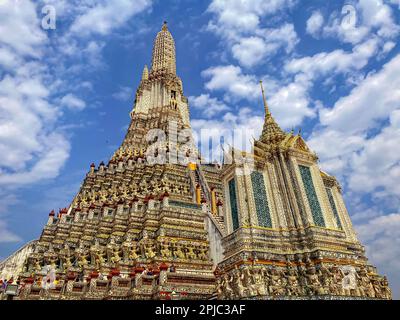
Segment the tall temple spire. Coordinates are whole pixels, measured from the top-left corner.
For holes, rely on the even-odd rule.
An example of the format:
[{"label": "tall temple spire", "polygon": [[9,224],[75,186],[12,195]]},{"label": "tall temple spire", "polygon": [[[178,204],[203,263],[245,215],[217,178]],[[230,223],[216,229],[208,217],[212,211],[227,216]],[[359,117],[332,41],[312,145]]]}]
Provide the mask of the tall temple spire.
[{"label": "tall temple spire", "polygon": [[263,101],[265,110],[265,115],[271,114],[270,113],[269,109],[265,95],[265,90],[264,92],[263,84],[262,80],[260,80],[260,84],[262,92]]},{"label": "tall temple spire", "polygon": [[260,84],[262,92],[263,100],[265,111],[265,119],[262,133],[260,138],[261,142],[265,143],[266,144],[273,144],[278,143],[284,139],[285,135],[283,131],[276,122],[271,113],[266,99],[265,92],[263,86],[262,81],[260,81]]},{"label": "tall temple spire", "polygon": [[176,60],[175,43],[173,38],[171,34],[168,29],[167,23],[164,22],[162,29],[157,35],[154,43],[152,60],[152,64],[151,71],[156,72],[162,71],[167,73],[176,74]]}]

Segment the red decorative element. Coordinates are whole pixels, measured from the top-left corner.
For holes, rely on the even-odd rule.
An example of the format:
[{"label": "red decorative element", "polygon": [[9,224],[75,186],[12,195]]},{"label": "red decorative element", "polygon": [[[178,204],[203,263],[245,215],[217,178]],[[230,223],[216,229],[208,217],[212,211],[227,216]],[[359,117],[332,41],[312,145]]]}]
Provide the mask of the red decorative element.
[{"label": "red decorative element", "polygon": [[158,275],[160,273],[160,269],[158,268],[153,269],[152,271],[154,275]]},{"label": "red decorative element", "polygon": [[203,204],[207,203],[206,199],[204,198],[201,199],[201,204]]},{"label": "red decorative element", "polygon": [[140,266],[136,266],[135,269],[135,273],[141,273],[146,269],[144,267]]},{"label": "red decorative element", "polygon": [[111,270],[110,274],[114,277],[116,277],[120,275],[120,271],[116,268],[115,268]]},{"label": "red decorative element", "polygon": [[89,208],[90,209],[94,209],[97,207],[92,203]]},{"label": "red decorative element", "polygon": [[69,274],[68,272],[67,279],[67,280],[72,281],[70,280],[75,280],[76,276],[75,273],[71,272]]},{"label": "red decorative element", "polygon": [[218,207],[222,207],[223,206],[223,202],[219,199],[218,198],[217,205]]},{"label": "red decorative element", "polygon": [[99,276],[98,270],[97,272],[96,270],[92,272],[89,277],[95,279],[97,279]]},{"label": "red decorative element", "polygon": [[188,293],[186,292],[181,292],[181,296],[188,296]]},{"label": "red decorative element", "polygon": [[162,262],[159,267],[160,270],[163,271],[167,271],[169,267],[165,262]]},{"label": "red decorative element", "polygon": [[28,277],[30,278],[26,278],[25,281],[26,284],[33,284],[34,282],[34,278],[32,277]]},{"label": "red decorative element", "polygon": [[169,197],[170,196],[168,192],[166,191],[165,191],[163,196],[165,197]]},{"label": "red decorative element", "polygon": [[49,216],[54,217],[55,216],[55,212],[53,209],[49,214]]},{"label": "red decorative element", "polygon": [[139,202],[139,198],[136,196],[135,196],[132,201],[134,203],[135,203]]},{"label": "red decorative element", "polygon": [[135,269],[132,269],[130,273],[129,272],[129,276],[132,278],[135,278],[136,274]]}]

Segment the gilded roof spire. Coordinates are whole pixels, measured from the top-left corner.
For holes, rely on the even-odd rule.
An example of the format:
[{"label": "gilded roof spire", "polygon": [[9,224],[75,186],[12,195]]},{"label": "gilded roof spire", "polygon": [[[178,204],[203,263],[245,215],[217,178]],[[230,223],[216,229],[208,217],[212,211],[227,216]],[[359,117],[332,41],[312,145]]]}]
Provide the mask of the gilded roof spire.
[{"label": "gilded roof spire", "polygon": [[266,98],[262,80],[260,80],[260,84],[262,92],[263,100],[265,111],[265,115],[271,114],[270,113],[268,105]]},{"label": "gilded roof spire", "polygon": [[143,71],[142,76],[142,80],[148,80],[149,76],[149,73],[147,65],[145,65]]},{"label": "gilded roof spire", "polygon": [[260,81],[260,84],[262,92],[263,100],[265,111],[265,118],[264,125],[262,133],[260,140],[265,144],[273,144],[278,143],[284,139],[285,135],[283,131],[276,122],[271,113],[266,99],[265,92],[263,86],[262,81]]}]

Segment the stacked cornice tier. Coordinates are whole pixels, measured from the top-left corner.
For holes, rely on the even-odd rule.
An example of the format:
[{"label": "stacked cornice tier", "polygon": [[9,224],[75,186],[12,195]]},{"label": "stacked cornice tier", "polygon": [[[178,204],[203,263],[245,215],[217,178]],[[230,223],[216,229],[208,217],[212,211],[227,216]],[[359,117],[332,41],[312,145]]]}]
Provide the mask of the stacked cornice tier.
[{"label": "stacked cornice tier", "polygon": [[391,293],[386,277],[380,276],[375,268],[369,265],[364,250],[354,230],[342,196],[342,190],[337,180],[319,168],[317,156],[307,145],[301,134],[285,133],[271,115],[261,83],[265,114],[265,122],[261,136],[255,141],[251,153],[231,148],[225,151],[224,162],[220,164],[205,164],[193,141],[190,123],[188,99],[184,95],[182,82],[176,73],[176,56],[174,40],[165,22],[155,40],[150,71],[145,65],[135,99],[129,128],[125,138],[108,163],[92,164],[78,193],[67,208],[49,214],[48,222],[33,249],[27,253],[22,268],[14,277],[22,286],[16,299],[125,299],[129,300],[156,299],[391,299]]}]

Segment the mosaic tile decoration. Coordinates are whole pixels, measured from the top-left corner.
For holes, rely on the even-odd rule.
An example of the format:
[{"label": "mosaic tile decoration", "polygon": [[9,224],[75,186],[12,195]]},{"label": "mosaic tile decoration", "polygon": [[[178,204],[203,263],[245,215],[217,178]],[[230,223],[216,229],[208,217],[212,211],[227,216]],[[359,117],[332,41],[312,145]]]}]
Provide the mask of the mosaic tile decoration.
[{"label": "mosaic tile decoration", "polygon": [[317,196],[312,178],[311,171],[309,167],[300,165],[299,166],[300,171],[307,197],[311,210],[313,218],[315,225],[322,227],[326,226],[319,201]]},{"label": "mosaic tile decoration", "polygon": [[332,191],[330,188],[326,188],[327,193],[332,210],[334,214],[334,216],[336,220],[338,226],[342,231],[342,226],[339,215],[337,209],[336,204],[335,204],[333,196]]},{"label": "mosaic tile decoration", "polygon": [[251,178],[256,208],[259,226],[268,228],[272,228],[272,223],[267,196],[265,188],[265,183],[263,174],[257,171],[256,171],[251,174]]},{"label": "mosaic tile decoration", "polygon": [[236,187],[235,180],[233,179],[229,181],[229,191],[230,199],[231,211],[233,227],[233,230],[235,230],[239,228],[239,220],[237,203],[236,192]]}]

